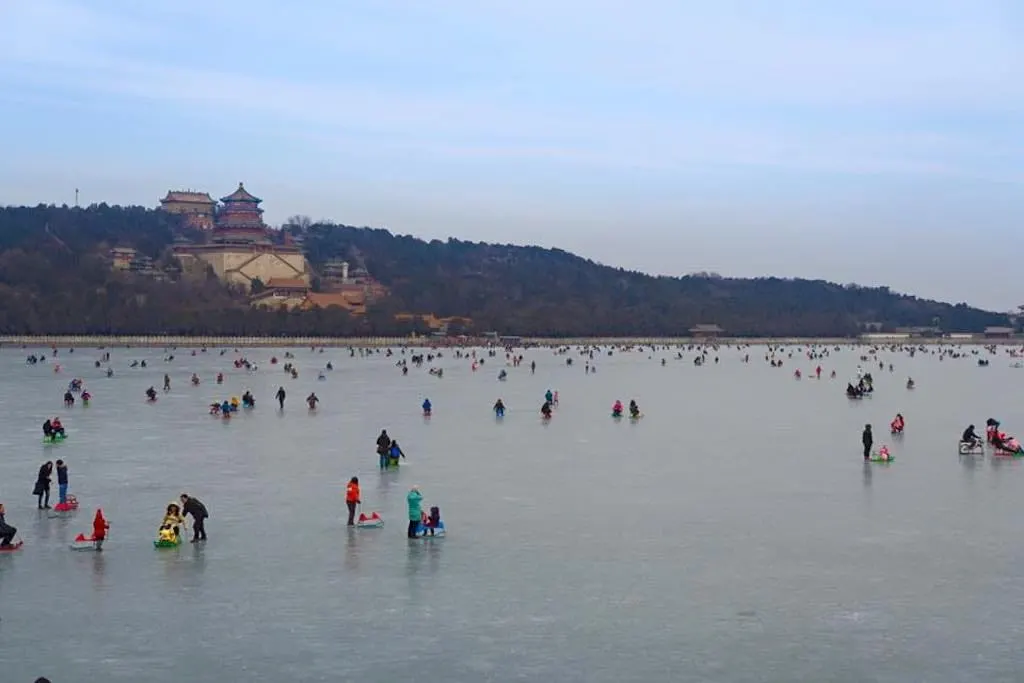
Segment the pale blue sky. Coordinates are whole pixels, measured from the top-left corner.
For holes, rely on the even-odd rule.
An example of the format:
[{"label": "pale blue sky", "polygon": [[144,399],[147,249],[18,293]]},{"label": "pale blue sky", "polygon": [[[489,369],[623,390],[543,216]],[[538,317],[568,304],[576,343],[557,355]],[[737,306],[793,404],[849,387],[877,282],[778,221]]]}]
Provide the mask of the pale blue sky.
[{"label": "pale blue sky", "polygon": [[902,291],[1001,309],[1024,303],[1018,276],[1024,212],[1024,3],[1017,0],[712,0],[412,1],[360,0],[0,0],[0,203],[72,202],[77,186],[84,202],[155,204],[168,188],[199,188],[221,197],[242,181],[263,199],[270,222],[298,213],[417,235],[558,246],[609,264],[669,275],[704,270],[739,276],[770,274],[889,285]]}]

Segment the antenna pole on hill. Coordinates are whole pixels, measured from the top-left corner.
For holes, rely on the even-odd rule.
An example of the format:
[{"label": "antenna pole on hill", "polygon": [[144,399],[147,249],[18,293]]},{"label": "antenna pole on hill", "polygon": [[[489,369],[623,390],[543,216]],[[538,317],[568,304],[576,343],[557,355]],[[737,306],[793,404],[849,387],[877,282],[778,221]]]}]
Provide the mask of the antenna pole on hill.
[{"label": "antenna pole on hill", "polygon": [[79,189],[75,187],[75,208],[79,208]]}]

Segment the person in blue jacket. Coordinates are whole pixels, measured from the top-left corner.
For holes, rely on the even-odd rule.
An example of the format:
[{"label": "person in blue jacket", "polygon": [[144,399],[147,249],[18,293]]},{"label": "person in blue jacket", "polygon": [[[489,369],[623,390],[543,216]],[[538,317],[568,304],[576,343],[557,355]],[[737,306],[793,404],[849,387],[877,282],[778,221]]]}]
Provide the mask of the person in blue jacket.
[{"label": "person in blue jacket", "polygon": [[407,496],[408,513],[409,521],[407,536],[411,539],[417,538],[417,533],[422,517],[422,496],[417,485],[413,485]]},{"label": "person in blue jacket", "polygon": [[396,440],[391,443],[388,453],[389,461],[387,466],[394,467],[399,467],[399,459],[404,459],[405,455]]},{"label": "person in blue jacket", "polygon": [[432,405],[430,400],[427,397],[422,404],[422,410],[424,415],[430,415],[432,412]]}]

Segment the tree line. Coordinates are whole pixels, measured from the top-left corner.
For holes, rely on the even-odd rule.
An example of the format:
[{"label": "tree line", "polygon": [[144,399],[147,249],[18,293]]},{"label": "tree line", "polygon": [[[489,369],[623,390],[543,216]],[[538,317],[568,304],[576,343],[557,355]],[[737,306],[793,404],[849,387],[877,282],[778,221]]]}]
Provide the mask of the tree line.
[{"label": "tree line", "polygon": [[[866,322],[880,323],[883,329],[937,324],[950,331],[978,331],[989,325],[1006,325],[1006,317],[960,304],[953,305],[892,293],[887,288],[843,286],[828,282],[772,278],[736,279],[714,276],[656,277],[601,265],[557,249],[468,242],[454,239],[425,241],[380,230],[309,221],[291,221],[282,229],[300,238],[315,271],[332,259],[345,259],[364,268],[391,292],[386,299],[372,303],[366,316],[352,316],[338,307],[301,311],[253,309],[248,303],[248,294],[226,286],[210,274],[199,279],[183,276],[170,251],[176,240],[201,240],[175,217],[154,209],[100,205],[85,207],[48,206],[0,208],[0,332],[7,334],[131,334],[388,336],[430,332],[420,321],[396,320],[396,312],[471,317],[472,325],[449,332],[480,333],[486,331],[528,336],[685,336],[694,324],[715,323],[731,335],[798,336],[849,336],[863,331]],[[131,247],[154,260],[161,277],[112,270],[106,253],[114,246]]]}]

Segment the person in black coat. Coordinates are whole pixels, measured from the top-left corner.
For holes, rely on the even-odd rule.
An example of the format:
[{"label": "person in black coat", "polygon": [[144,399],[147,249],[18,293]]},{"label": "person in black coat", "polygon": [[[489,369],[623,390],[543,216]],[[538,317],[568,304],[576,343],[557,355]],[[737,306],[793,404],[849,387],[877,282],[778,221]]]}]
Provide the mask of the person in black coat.
[{"label": "person in black coat", "polygon": [[17,533],[17,528],[7,523],[5,516],[5,509],[2,503],[0,505],[0,547],[11,547],[13,539]]},{"label": "person in black coat", "polygon": [[182,517],[191,515],[194,521],[193,523],[194,535],[192,541],[193,543],[207,540],[207,535],[205,531],[205,521],[209,516],[208,510],[200,500],[183,493],[180,497],[182,504]]},{"label": "person in black coat", "polygon": [[52,461],[48,461],[40,467],[34,489],[32,494],[38,497],[38,509],[50,509],[49,501],[51,481],[51,477],[53,469],[53,465]]},{"label": "person in black coat", "polygon": [[873,445],[873,436],[870,424],[866,424],[862,434],[863,454],[864,460],[868,460],[870,457],[871,449]]},{"label": "person in black coat", "polygon": [[383,429],[376,442],[377,448],[377,452],[379,456],[379,461],[380,469],[383,470],[388,466],[389,451],[392,443],[391,439],[385,430]]}]

